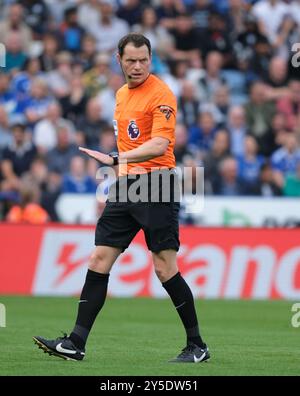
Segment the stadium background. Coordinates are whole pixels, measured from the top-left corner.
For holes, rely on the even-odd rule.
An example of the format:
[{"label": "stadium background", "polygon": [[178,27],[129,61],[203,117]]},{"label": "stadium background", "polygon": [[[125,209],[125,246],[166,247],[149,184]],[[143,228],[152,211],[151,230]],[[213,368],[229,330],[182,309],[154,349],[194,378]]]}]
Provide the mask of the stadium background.
[{"label": "stadium background", "polygon": [[[295,357],[297,329],[291,326],[291,306],[300,296],[299,200],[300,192],[300,64],[295,43],[300,43],[300,1],[200,0],[27,0],[21,1],[1,0],[0,5],[0,43],[5,45],[6,66],[0,68],[0,300],[7,307],[7,328],[0,330],[7,344],[5,351],[10,356],[10,328],[16,338],[25,325],[29,337],[36,328],[54,333],[56,313],[68,329],[76,312],[74,296],[80,292],[93,242],[94,225],[104,206],[96,198],[98,164],[79,155],[78,144],[109,153],[116,145],[112,124],[115,91],[125,82],[114,57],[119,38],[130,31],[142,32],[151,40],[153,47],[153,72],[168,83],[178,100],[179,110],[176,131],[175,155],[179,167],[204,167],[204,210],[197,210],[198,200],[194,201],[192,210],[188,210],[188,194],[196,188],[193,173],[185,181],[186,191],[180,216],[182,245],[179,255],[179,267],[194,291],[203,321],[204,331],[219,353],[219,366],[203,370],[203,374],[298,374]],[[116,337],[110,321],[120,318],[129,346],[131,332],[125,312],[129,305],[134,307],[144,333],[142,340],[159,338],[145,331],[146,317],[142,312],[153,312],[153,323],[159,310],[161,333],[174,335],[174,342],[180,344],[180,335],[166,301],[144,298],[166,296],[154,275],[143,237],[139,234],[126,253],[119,259],[112,272],[109,292],[114,310],[111,317],[104,313],[103,325],[106,336]],[[140,371],[130,370],[130,354],[123,348],[128,362],[119,367],[100,367],[103,374],[192,374],[197,372],[156,367],[153,359],[148,367],[142,357]],[[11,359],[13,363],[0,366],[0,374],[51,374],[59,372],[59,366],[40,366],[36,359],[31,370]],[[235,340],[236,351],[229,362],[224,337],[216,329],[224,324],[224,312],[228,313],[227,331]],[[272,348],[275,342],[283,361],[278,363]],[[245,349],[250,356],[249,363],[241,360]],[[30,349],[27,345],[19,354],[26,357]],[[91,340],[96,355],[98,338]],[[38,308],[43,306],[48,311],[47,317]],[[72,296],[58,299],[40,296]],[[66,374],[83,374],[77,369]],[[63,317],[68,308],[74,314]],[[141,296],[137,303],[129,298]],[[37,314],[43,317],[42,325],[38,320]],[[105,357],[112,352],[104,348]],[[88,373],[98,374],[96,367]],[[173,352],[168,347],[164,354]]]}]

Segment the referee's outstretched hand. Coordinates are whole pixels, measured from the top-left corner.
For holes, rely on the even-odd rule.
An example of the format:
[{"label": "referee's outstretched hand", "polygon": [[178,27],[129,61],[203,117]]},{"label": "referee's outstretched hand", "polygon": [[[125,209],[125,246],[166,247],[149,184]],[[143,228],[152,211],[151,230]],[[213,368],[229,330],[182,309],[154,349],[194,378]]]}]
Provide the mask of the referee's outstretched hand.
[{"label": "referee's outstretched hand", "polygon": [[113,166],[113,158],[106,154],[102,153],[98,151],[88,149],[83,147],[79,147],[79,150],[83,152],[92,158],[103,164],[111,166],[112,164]]}]

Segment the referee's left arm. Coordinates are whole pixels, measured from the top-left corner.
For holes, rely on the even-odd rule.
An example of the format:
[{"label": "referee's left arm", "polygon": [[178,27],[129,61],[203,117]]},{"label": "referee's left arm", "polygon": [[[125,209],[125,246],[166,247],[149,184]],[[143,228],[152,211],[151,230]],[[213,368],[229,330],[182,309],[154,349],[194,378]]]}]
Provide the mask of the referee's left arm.
[{"label": "referee's left arm", "polygon": [[[124,152],[120,152],[118,162],[122,164],[123,163],[136,163],[146,161],[163,155],[166,151],[169,144],[169,139],[162,137],[153,137],[148,141],[142,144],[138,147],[134,149]],[[85,153],[102,164],[111,166],[114,165],[114,161],[112,157],[108,155],[95,150],[91,150],[83,147],[79,147],[79,150]]]},{"label": "referee's left arm", "polygon": [[166,138],[156,136],[158,137],[154,137],[140,145],[140,146],[134,149],[124,152],[119,153],[119,163],[134,163],[143,162],[164,155],[167,149],[170,141]]}]

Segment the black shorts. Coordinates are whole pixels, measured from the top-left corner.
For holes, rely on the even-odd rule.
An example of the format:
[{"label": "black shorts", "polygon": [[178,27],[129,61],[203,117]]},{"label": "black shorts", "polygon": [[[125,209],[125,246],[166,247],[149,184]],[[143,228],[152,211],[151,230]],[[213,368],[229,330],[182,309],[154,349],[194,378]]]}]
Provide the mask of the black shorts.
[{"label": "black shorts", "polygon": [[[140,229],[144,230],[145,239],[149,250],[157,253],[163,250],[170,249],[178,251],[180,246],[178,217],[180,205],[179,201],[173,198],[175,194],[171,193],[170,199],[166,202],[161,199],[157,202],[152,202],[149,196],[148,202],[141,201],[135,202],[128,200],[121,202],[117,199],[108,199],[102,215],[98,221],[95,234],[95,245],[98,246],[102,245],[120,248],[124,252]],[[121,184],[119,178],[113,188]],[[130,181],[126,188],[131,185],[132,181]],[[162,185],[160,185],[158,190],[162,190]],[[149,192],[151,187],[149,183]]]}]

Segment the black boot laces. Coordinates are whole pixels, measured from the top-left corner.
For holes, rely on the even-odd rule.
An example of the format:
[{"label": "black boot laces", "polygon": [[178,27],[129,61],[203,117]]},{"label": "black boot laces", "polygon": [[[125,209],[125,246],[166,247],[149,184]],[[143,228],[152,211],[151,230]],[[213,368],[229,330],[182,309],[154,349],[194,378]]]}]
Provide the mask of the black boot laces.
[{"label": "black boot laces", "polygon": [[178,357],[183,357],[187,356],[191,353],[193,352],[194,348],[194,346],[192,345],[188,345],[182,349],[182,351]]},{"label": "black boot laces", "polygon": [[55,340],[58,341],[66,340],[68,337],[67,333],[66,333],[62,331],[61,331],[63,335],[62,337],[59,337]]}]

